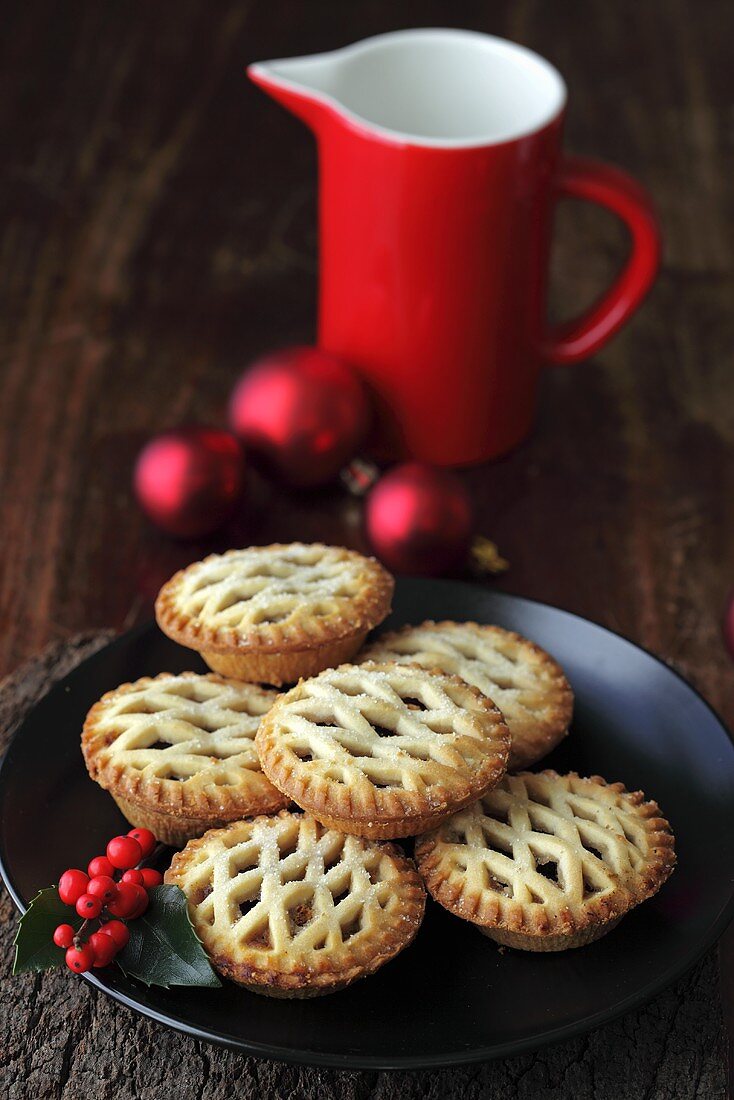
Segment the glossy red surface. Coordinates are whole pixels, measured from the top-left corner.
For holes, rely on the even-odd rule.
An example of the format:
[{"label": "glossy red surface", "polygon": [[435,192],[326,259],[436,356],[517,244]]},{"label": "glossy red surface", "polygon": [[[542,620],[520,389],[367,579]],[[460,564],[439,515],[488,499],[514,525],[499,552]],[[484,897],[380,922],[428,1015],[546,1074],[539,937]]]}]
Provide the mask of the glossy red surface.
[{"label": "glossy red surface", "polygon": [[[656,275],[660,243],[651,205],[643,189],[622,171],[587,161],[561,159],[562,112],[544,128],[513,141],[467,147],[426,147],[376,132],[324,101],[269,77],[258,68],[250,77],[314,130],[319,148],[320,275],[319,340],[322,347],[348,359],[362,374],[373,391],[378,413],[372,448],[381,457],[411,457],[443,465],[466,465],[498,456],[518,444],[532,427],[542,362],[572,363],[598,350],[636,310]],[[563,194],[599,203],[614,211],[629,226],[632,242],[631,258],[612,288],[581,318],[549,332],[546,320],[546,290],[553,207]]]},{"label": "glossy red surface", "polygon": [[184,539],[202,537],[214,531],[233,514],[241,499],[244,487],[245,470],[243,456],[239,443],[233,435],[214,427],[190,425],[160,433],[148,441],[139,453],[135,467],[133,482],[138,503],[149,519],[163,531],[174,537]]},{"label": "glossy red surface", "polygon": [[365,529],[372,548],[388,568],[398,573],[431,576],[447,571],[465,559],[475,524],[475,518],[470,496],[457,476],[445,470],[415,462],[408,462],[394,467],[381,478],[368,494],[365,507]]},{"label": "glossy red surface", "polygon": [[279,350],[259,360],[246,371],[236,386],[230,399],[229,416],[232,429],[240,438],[247,453],[269,473],[288,485],[299,487],[311,487],[333,481],[343,466],[354,457],[368,430],[371,412],[366,390],[359,377],[338,358],[313,347],[292,347]]}]

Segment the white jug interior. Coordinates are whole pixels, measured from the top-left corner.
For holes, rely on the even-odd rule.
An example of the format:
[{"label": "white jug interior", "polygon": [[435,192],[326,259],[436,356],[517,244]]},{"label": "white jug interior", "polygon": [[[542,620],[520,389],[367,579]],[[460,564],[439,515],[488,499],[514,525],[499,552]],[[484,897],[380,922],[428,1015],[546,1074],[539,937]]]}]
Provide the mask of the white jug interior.
[{"label": "white jug interior", "polygon": [[565,84],[555,68],[533,52],[505,40],[478,33],[458,30],[428,29],[388,33],[330,53],[253,65],[253,73],[282,86],[298,87],[316,100],[327,102],[379,133],[416,144],[453,147],[505,142],[533,132],[548,124],[563,108],[566,96]]}]

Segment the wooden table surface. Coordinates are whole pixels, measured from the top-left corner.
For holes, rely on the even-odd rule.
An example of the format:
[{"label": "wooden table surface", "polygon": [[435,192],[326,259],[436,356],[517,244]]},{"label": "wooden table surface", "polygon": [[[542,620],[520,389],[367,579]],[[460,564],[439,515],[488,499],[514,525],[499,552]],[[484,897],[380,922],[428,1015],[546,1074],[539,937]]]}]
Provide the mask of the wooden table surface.
[{"label": "wooden table surface", "polygon": [[[270,540],[312,539],[363,547],[359,503],[337,489],[290,495],[255,480],[243,513],[215,538],[191,545],[170,542],[145,523],[130,494],[130,470],[137,450],[152,432],[190,420],[223,423],[227,395],[242,369],[264,349],[313,338],[316,287],[315,150],[306,129],[247,84],[243,66],[253,59],[325,50],[380,31],[411,25],[458,25],[494,32],[536,48],[560,68],[570,85],[567,148],[615,162],[639,176],[655,197],[665,233],[665,262],[653,294],[628,328],[589,364],[546,372],[539,423],[531,440],[508,458],[462,474],[475,499],[483,532],[496,540],[512,567],[496,587],[550,602],[592,618],[647,646],[689,677],[730,723],[734,720],[732,663],[723,646],[720,626],[734,561],[734,398],[731,370],[734,251],[732,247],[731,10],[725,0],[688,5],[681,0],[575,0],[567,3],[352,0],[253,2],[82,3],[5,4],[0,51],[0,115],[3,140],[0,239],[0,675],[52,643],[81,630],[128,627],[150,616],[153,594],[173,570],[211,550]],[[570,316],[593,298],[625,255],[625,234],[609,216],[574,203],[559,210],[553,281],[553,312]],[[731,935],[722,948],[725,1000],[730,1019],[734,994]]]}]

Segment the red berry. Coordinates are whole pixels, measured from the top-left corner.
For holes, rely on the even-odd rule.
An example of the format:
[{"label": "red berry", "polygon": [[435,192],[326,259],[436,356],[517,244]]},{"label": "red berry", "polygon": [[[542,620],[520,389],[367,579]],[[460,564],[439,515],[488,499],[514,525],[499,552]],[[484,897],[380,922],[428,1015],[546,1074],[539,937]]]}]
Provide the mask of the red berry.
[{"label": "red berry", "polygon": [[143,880],[143,885],[148,889],[162,884],[163,880],[162,874],[158,871],[152,868],[143,868],[141,872]]},{"label": "red berry", "polygon": [[73,946],[69,947],[66,953],[65,958],[66,964],[69,968],[78,973],[83,973],[89,970],[94,963],[94,957],[93,952],[88,945],[83,945],[80,949]]},{"label": "red berry", "polygon": [[74,928],[69,924],[60,924],[55,930],[53,934],[53,940],[57,947],[66,949],[72,945],[75,932]]},{"label": "red berry", "polygon": [[90,862],[88,866],[88,873],[90,878],[101,876],[107,876],[114,879],[115,869],[106,856],[96,856]]},{"label": "red berry", "polygon": [[142,871],[135,869],[131,869],[124,872],[121,878],[121,882],[130,883],[143,886],[144,882],[144,877]]},{"label": "red berry", "polygon": [[157,842],[155,835],[150,830],[143,828],[135,828],[129,831],[127,835],[137,840],[141,847],[142,851],[142,858],[146,858],[152,854]]},{"label": "red berry", "polygon": [[93,919],[99,916],[102,908],[102,902],[100,898],[88,893],[83,893],[78,899],[76,903],[76,910],[79,916],[86,918]]},{"label": "red berry", "polygon": [[142,849],[137,840],[129,836],[119,836],[112,839],[107,846],[107,857],[115,868],[122,870],[133,868],[142,858]]},{"label": "red berry", "polygon": [[117,891],[117,885],[113,878],[109,876],[100,875],[90,879],[86,892],[98,898],[105,904],[111,901],[115,898]]},{"label": "red berry", "polygon": [[129,919],[136,919],[141,916],[147,909],[149,905],[149,898],[147,892],[143,886],[136,886],[133,887],[139,892],[138,897],[138,902],[135,908],[131,914]]},{"label": "red berry", "polygon": [[64,872],[59,881],[58,890],[61,901],[65,904],[71,906],[75,905],[79,897],[86,892],[87,886],[89,880],[87,875],[83,871],[76,869],[71,869]]},{"label": "red berry", "polygon": [[118,920],[114,920],[102,924],[98,932],[112,938],[118,950],[122,950],[127,944],[130,935],[129,930],[125,924]]},{"label": "red berry", "polygon": [[147,895],[142,887],[134,884],[121,882],[118,886],[117,896],[107,907],[112,915],[123,919],[133,917],[140,904],[140,895],[144,894],[147,900]]},{"label": "red berry", "polygon": [[106,935],[99,931],[92,934],[89,938],[88,945],[92,950],[94,957],[94,967],[104,967],[110,964],[118,949],[114,940],[110,935]]}]

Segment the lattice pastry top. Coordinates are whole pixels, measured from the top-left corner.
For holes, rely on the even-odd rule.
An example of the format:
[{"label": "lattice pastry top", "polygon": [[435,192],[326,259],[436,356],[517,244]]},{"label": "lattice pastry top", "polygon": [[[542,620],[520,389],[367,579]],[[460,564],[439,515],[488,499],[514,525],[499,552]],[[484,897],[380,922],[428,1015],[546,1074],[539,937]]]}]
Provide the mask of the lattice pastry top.
[{"label": "lattice pastry top", "polygon": [[329,830],[308,816],[282,812],[276,816],[235,823],[223,829],[209,831],[175,856],[164,881],[180,886],[187,896],[192,923],[215,967],[227,977],[261,993],[284,997],[302,997],[332,992],[376,970],[410,943],[422,922],[426,892],[412,862],[398,848]]},{"label": "lattice pastry top", "polygon": [[299,650],[369,630],[388,614],[394,581],[378,562],[346,549],[318,544],[291,543],[247,548],[210,556],[175,574],[162,588],[156,603],[156,616],[163,631],[186,646],[211,652],[252,647],[279,650]]},{"label": "lattice pastry top", "polygon": [[263,769],[276,786],[318,819],[350,833],[385,838],[415,835],[476,798],[496,783],[505,770],[511,735],[499,711],[490,700],[460,679],[411,666],[385,663],[331,668],[282,695],[259,729],[256,741]]},{"label": "lattice pastry top", "polygon": [[257,727],[276,699],[276,693],[253,685],[189,672],[177,675],[166,673],[124,684],[103,696],[87,715],[82,736],[82,747],[89,774],[103,787],[130,802],[170,814],[221,821],[280,809],[288,802],[262,773],[254,744]]},{"label": "lattice pastry top", "polygon": [[532,950],[555,950],[587,943],[608,931],[626,911],[656,893],[671,873],[675,862],[673,836],[657,805],[639,792],[628,793],[621,783],[608,784],[599,777],[583,778],[574,773],[563,776],[551,770],[507,776],[473,806],[451,817],[417,842],[416,857],[428,889],[436,900],[453,913],[475,923],[499,942]]},{"label": "lattice pastry top", "polygon": [[458,675],[493,700],[502,712],[512,735],[512,746],[508,768],[513,769],[524,767],[542,758],[566,735],[572,715],[573,695],[569,684],[559,665],[541,648],[518,634],[498,627],[473,623],[437,622],[427,621],[382,636],[359,655],[358,660],[394,661],[416,663],[427,668],[439,668],[448,673]]}]

